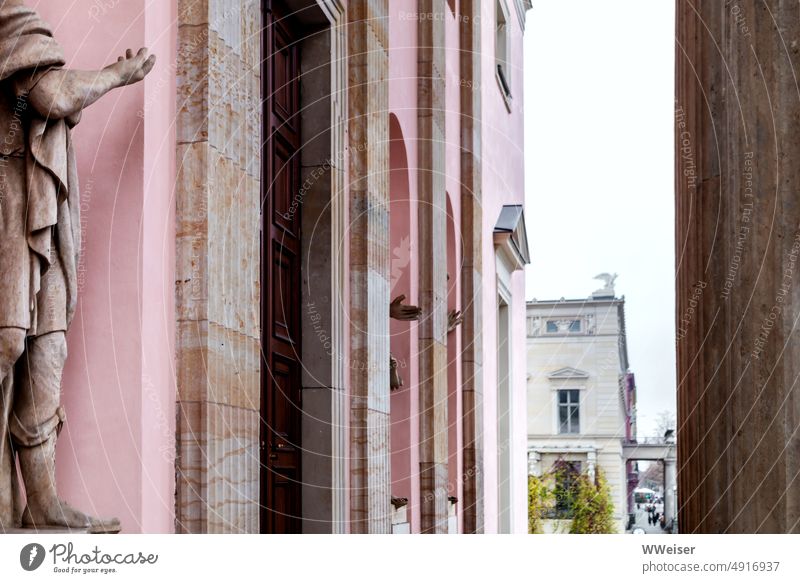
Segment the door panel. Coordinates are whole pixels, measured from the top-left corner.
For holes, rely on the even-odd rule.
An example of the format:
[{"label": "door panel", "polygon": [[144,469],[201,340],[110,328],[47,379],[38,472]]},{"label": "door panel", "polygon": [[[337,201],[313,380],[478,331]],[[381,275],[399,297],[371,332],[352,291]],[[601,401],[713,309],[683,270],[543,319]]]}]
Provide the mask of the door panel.
[{"label": "door panel", "polygon": [[301,446],[301,336],[300,331],[301,315],[300,245],[301,225],[299,204],[295,199],[300,189],[299,76],[299,49],[296,43],[296,28],[279,1],[264,1],[263,103],[262,186],[263,191],[262,234],[262,351],[261,498],[261,531],[267,533],[296,533],[301,531]]},{"label": "door panel", "polygon": [[294,237],[299,237],[299,206],[295,200],[300,188],[299,182],[299,163],[296,146],[285,138],[279,128],[271,137],[272,145],[272,161],[273,173],[271,187],[274,204],[272,216],[273,225],[286,230],[288,234]]}]

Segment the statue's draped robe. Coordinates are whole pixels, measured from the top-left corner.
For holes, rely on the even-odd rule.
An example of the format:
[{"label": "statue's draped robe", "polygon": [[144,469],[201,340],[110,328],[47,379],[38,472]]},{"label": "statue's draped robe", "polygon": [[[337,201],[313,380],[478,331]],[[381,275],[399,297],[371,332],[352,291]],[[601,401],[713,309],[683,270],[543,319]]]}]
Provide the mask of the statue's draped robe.
[{"label": "statue's draped robe", "polygon": [[[4,100],[0,113],[0,176],[3,188],[0,193],[1,218],[0,275],[8,292],[0,298],[0,327],[22,328],[31,336],[66,329],[74,314],[77,295],[77,266],[80,247],[80,206],[76,168],[69,127],[64,120],[46,120],[36,115],[26,100],[26,94],[47,70],[64,66],[64,56],[46,24],[20,0],[0,0],[0,100]],[[0,390],[0,479],[6,482],[0,484],[0,525],[8,525],[10,516],[19,516],[18,500],[9,429],[9,423],[13,406],[13,374],[8,374]],[[23,209],[18,214],[13,208]]]}]

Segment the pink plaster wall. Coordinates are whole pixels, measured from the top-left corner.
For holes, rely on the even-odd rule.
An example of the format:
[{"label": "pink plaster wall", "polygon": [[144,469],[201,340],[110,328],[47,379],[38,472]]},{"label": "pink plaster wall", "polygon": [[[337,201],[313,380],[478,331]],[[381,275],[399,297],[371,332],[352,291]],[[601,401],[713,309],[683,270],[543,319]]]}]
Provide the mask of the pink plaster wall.
[{"label": "pink plaster wall", "polygon": [[[497,482],[496,377],[497,314],[496,309],[495,254],[491,233],[504,204],[522,204],[524,200],[524,181],[522,93],[522,32],[513,4],[509,2],[513,72],[511,81],[513,98],[511,114],[505,107],[495,77],[494,35],[495,31],[494,2],[483,2],[483,84],[475,89],[483,92],[483,246],[484,278],[483,286],[484,382],[484,440],[486,532],[497,531],[498,486]],[[417,18],[417,3],[413,0],[393,0],[390,4],[390,65],[389,93],[390,111],[396,119],[403,136],[410,169],[410,197],[412,206],[416,202],[417,119]],[[517,511],[512,522],[513,531],[527,531],[526,507],[527,443],[526,417],[525,310],[524,276],[519,271],[511,278],[515,301],[512,314],[513,389],[515,438],[514,442],[513,495]],[[446,188],[450,198],[455,226],[461,223],[460,138],[460,94],[462,86],[459,63],[459,36],[457,16],[448,12],[446,18]],[[393,480],[403,492],[410,491],[410,509],[413,533],[419,531],[418,478],[418,456],[411,463],[411,478],[395,470],[408,471],[406,466],[393,467]],[[458,444],[451,480],[456,482],[453,494],[463,501],[463,478],[465,470],[460,450],[463,440],[460,424],[450,435]],[[413,450],[419,444],[419,424],[413,415],[411,424],[393,428],[393,439],[409,439]],[[418,413],[418,396],[412,388],[406,397],[393,396],[392,406]],[[409,362],[413,386],[417,368],[416,348],[412,346]],[[412,234],[416,233],[416,210],[412,207],[409,225]],[[455,264],[461,264],[461,241],[458,237]],[[392,215],[392,229],[405,228],[405,217],[401,226]],[[454,403],[460,416],[462,406],[460,396]],[[463,528],[462,509],[459,504],[459,528]],[[461,347],[459,338],[455,357],[460,360]],[[460,287],[460,272],[451,283]],[[456,367],[460,383],[461,366],[459,362]],[[412,298],[416,299],[416,288],[413,284]],[[411,342],[417,341],[412,327]],[[460,3],[455,0],[456,14]]]},{"label": "pink plaster wall", "polygon": [[[416,508],[418,495],[418,477],[415,469],[418,465],[418,444],[419,440],[417,416],[418,406],[418,340],[415,323],[390,320],[390,352],[398,361],[399,372],[405,384],[391,393],[391,460],[392,496],[408,498],[412,508]],[[390,298],[406,295],[407,303],[416,304],[418,296],[418,274],[415,268],[418,264],[416,229],[411,229],[412,219],[416,218],[416,200],[412,202],[410,194],[410,179],[413,174],[409,168],[405,141],[396,116],[390,114],[390,262]]]},{"label": "pink plaster wall", "polygon": [[[464,478],[463,457],[463,428],[462,355],[462,336],[457,329],[448,334],[447,345],[448,414],[448,495],[456,497],[459,502],[456,506],[459,532],[463,532],[463,495]],[[457,221],[454,213],[450,193],[448,193],[447,208],[447,267],[450,278],[448,282],[447,305],[448,314],[454,310],[461,310],[461,292],[460,277],[462,253],[461,248],[460,229],[456,229]]]},{"label": "pink plaster wall", "polygon": [[53,26],[55,35],[66,51],[68,67],[93,70],[112,62],[127,49],[150,45],[159,56],[158,64],[146,83],[116,91],[86,111],[74,133],[82,188],[82,227],[84,243],[78,312],[68,336],[70,356],[63,382],[63,401],[68,418],[58,446],[57,475],[61,495],[70,502],[95,514],[119,516],[125,533],[174,531],[174,478],[175,388],[173,364],[174,344],[174,164],[175,3],[132,0],[118,2],[30,0],[30,4]]},{"label": "pink plaster wall", "polygon": [[[79,311],[69,335],[70,360],[64,377],[64,401],[69,417],[58,451],[58,480],[63,497],[98,514],[120,516],[125,532],[172,532],[174,516],[174,272],[174,162],[175,2],[75,0],[69,4],[30,0],[53,27],[68,56],[69,67],[95,69],[115,60],[126,48],[149,44],[159,54],[160,62],[145,84],[118,91],[87,111],[75,133],[83,191],[83,224],[85,243]],[[522,36],[516,15],[510,5],[514,73],[512,77],[513,113],[507,113],[494,77],[494,2],[484,2],[483,8],[483,90],[484,306],[485,497],[487,533],[496,530],[497,485],[496,480],[496,368],[495,357],[496,333],[493,227],[502,205],[523,202]],[[408,227],[416,254],[417,68],[417,21],[403,16],[417,11],[415,0],[393,0],[390,6],[390,107],[404,138],[409,171]],[[460,181],[458,31],[456,19],[448,15],[447,29],[447,190],[451,193],[455,225],[460,224]],[[411,389],[403,406],[411,414],[405,427],[393,428],[410,439],[410,475],[393,476],[402,491],[409,491],[412,530],[419,531],[418,435],[418,394]],[[515,428],[525,428],[525,302],[513,306]],[[515,517],[515,529],[524,531],[526,431],[517,431],[514,499],[523,513]],[[409,334],[408,384],[416,386],[418,365],[416,333]],[[410,302],[418,300],[418,277],[414,259],[409,276]],[[524,278],[518,272],[513,279],[514,297],[524,298]]]},{"label": "pink plaster wall", "polygon": [[[393,138],[399,134],[404,142],[393,144],[390,164],[394,169],[402,149],[406,161],[407,204],[403,205],[403,216],[399,217],[393,213],[391,218],[392,242],[390,253],[393,259],[403,232],[409,233],[411,260],[407,266],[400,268],[404,279],[391,292],[393,298],[403,292],[411,304],[417,305],[419,298],[418,247],[418,189],[416,172],[418,156],[417,139],[417,35],[416,20],[403,17],[416,11],[416,0],[394,0],[390,5],[389,42],[391,48],[389,62],[389,107]],[[391,335],[403,333],[407,336],[408,348],[407,367],[401,370],[406,384],[403,391],[396,392],[391,396],[393,450],[395,444],[407,443],[408,451],[400,453],[408,465],[392,463],[392,483],[393,495],[409,498],[408,515],[412,532],[419,532],[421,523],[419,464],[419,347],[416,325],[391,321]],[[395,189],[399,178],[397,169],[391,177],[392,199],[396,200]]]},{"label": "pink plaster wall", "polygon": [[[483,257],[484,273],[483,289],[484,339],[484,407],[485,530],[488,534],[496,532],[498,499],[497,477],[497,367],[495,347],[497,343],[496,280],[494,276],[495,252],[492,240],[492,233],[502,206],[524,203],[524,162],[523,75],[523,45],[522,30],[512,1],[507,1],[511,39],[511,92],[513,97],[510,114],[505,105],[495,74],[495,2],[482,2],[482,95],[483,215],[484,237]],[[513,378],[512,385],[515,435],[512,492],[516,511],[512,519],[512,532],[527,532],[526,503],[527,476],[526,377],[525,283],[522,271],[513,274],[512,283],[514,301],[511,317]]]}]

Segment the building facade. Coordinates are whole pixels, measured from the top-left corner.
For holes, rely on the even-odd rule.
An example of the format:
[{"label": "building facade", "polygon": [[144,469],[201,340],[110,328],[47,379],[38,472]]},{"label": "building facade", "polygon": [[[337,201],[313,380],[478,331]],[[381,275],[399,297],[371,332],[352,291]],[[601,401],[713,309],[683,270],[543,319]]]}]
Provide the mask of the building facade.
[{"label": "building facade", "polygon": [[[524,265],[528,254],[523,217],[523,36],[528,0],[250,0],[78,1],[69,4],[41,3],[38,7],[66,51],[70,68],[97,69],[131,46],[148,45],[160,60],[147,80],[88,110],[74,134],[83,189],[84,244],[78,314],[69,336],[70,361],[62,384],[68,419],[58,450],[57,474],[63,497],[99,515],[118,515],[124,532],[526,532]],[[415,323],[390,319],[390,302],[401,295],[422,313]],[[403,386],[390,391],[390,354],[396,359]],[[452,311],[460,311],[464,320],[451,326]]]},{"label": "building facade", "polygon": [[[615,298],[612,288],[596,292],[588,299],[527,302],[528,403],[528,440],[529,474],[541,476],[566,465],[574,472],[585,473],[592,479],[598,470],[602,471],[610,488],[617,532],[624,532],[627,522],[631,466],[623,457],[623,445],[635,432],[635,408],[631,406],[631,396],[635,401],[635,385],[629,372],[625,329],[624,298]],[[568,513],[555,518],[569,519]]]}]

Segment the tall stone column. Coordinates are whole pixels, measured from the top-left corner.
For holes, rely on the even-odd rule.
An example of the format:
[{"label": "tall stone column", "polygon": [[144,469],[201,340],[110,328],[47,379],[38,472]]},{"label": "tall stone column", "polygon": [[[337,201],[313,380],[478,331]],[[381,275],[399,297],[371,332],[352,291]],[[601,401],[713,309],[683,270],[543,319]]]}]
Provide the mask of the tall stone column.
[{"label": "tall stone column", "polygon": [[677,338],[678,373],[679,525],[682,532],[719,533],[800,533],[800,397],[796,383],[800,374],[800,340],[796,331],[800,310],[800,139],[800,108],[795,41],[800,35],[800,4],[772,0],[757,3],[677,1],[676,184]]},{"label": "tall stone column", "polygon": [[541,471],[541,454],[536,451],[528,451],[528,476],[540,476],[542,472]]},{"label": "tall stone column", "polygon": [[596,474],[597,458],[597,450],[587,452],[587,473],[590,480],[594,482]]},{"label": "tall stone column", "polygon": [[419,327],[420,405],[420,450],[421,528],[423,533],[446,533],[448,517],[448,440],[447,315],[447,275],[442,266],[447,266],[445,177],[446,173],[445,112],[445,11],[449,10],[444,0],[418,0],[418,120],[419,142],[418,150],[419,204],[419,262],[420,302],[423,314]]},{"label": "tall stone column", "polygon": [[176,298],[177,334],[176,343],[177,395],[176,531],[192,533],[259,533],[260,337],[260,244],[261,172],[260,2],[253,0],[180,0],[178,18],[177,98],[176,265]]},{"label": "tall stone column", "polygon": [[388,78],[388,0],[361,0],[347,2],[348,33],[348,99],[350,228],[345,234],[350,244],[350,355],[351,359],[350,428],[350,527],[352,533],[391,533],[390,451],[389,447],[389,307],[390,303],[389,268],[389,148]]},{"label": "tall stone column", "polygon": [[484,525],[483,417],[482,354],[482,248],[483,244],[482,205],[482,83],[481,0],[461,0],[459,16],[460,38],[461,114],[461,224],[463,240],[462,281],[462,365],[464,468],[464,494],[463,515],[465,533],[483,533]]},{"label": "tall stone column", "polygon": [[677,460],[673,458],[664,459],[664,512],[667,525],[675,518],[676,504],[676,495],[675,490],[676,484]]}]

